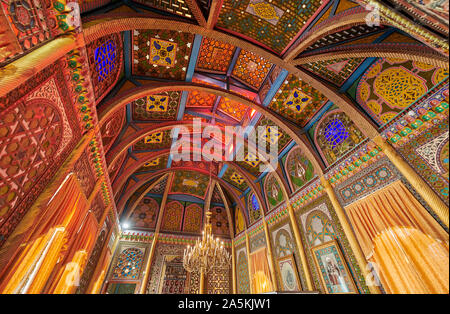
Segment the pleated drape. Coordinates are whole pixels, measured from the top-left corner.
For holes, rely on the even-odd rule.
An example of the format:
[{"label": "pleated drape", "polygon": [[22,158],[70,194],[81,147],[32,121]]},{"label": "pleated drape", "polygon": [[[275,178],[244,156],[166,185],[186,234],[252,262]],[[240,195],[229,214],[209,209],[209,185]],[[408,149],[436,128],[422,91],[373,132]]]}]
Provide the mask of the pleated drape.
[{"label": "pleated drape", "polygon": [[379,276],[387,292],[392,293],[449,293],[449,236],[445,231],[408,190],[401,181],[397,181],[371,195],[348,206],[345,209],[363,251],[367,260],[375,264]]},{"label": "pleated drape", "polygon": [[251,254],[250,253],[251,274],[252,282],[254,289],[254,293],[259,293],[270,292],[274,290],[272,285],[270,271],[267,258],[267,249],[263,248]]},{"label": "pleated drape", "polygon": [[87,225],[83,225],[88,209],[88,202],[81,189],[77,180],[73,174],[69,174],[53,197],[48,202],[34,222],[32,229],[28,231],[21,248],[13,257],[3,281],[3,285],[0,289],[1,293],[43,293],[48,280],[57,280],[54,276],[59,265],[58,261],[72,258],[80,247],[80,243],[86,244],[85,249],[90,249],[95,241],[97,226],[90,220]]}]

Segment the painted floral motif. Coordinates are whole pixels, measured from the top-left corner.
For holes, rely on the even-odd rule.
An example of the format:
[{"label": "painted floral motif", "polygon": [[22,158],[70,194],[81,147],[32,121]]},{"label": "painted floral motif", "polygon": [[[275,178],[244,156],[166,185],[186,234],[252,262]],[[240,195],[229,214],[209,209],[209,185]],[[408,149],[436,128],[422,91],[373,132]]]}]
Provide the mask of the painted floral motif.
[{"label": "painted floral motif", "polygon": [[356,93],[356,99],[359,104],[363,106],[370,115],[381,125],[387,123],[398,115],[403,110],[404,110],[427,94],[431,89],[449,76],[449,70],[440,68],[420,62],[398,59],[386,58],[388,59],[378,59],[365,73],[357,86]]},{"label": "painted floral motif", "polygon": [[278,128],[276,127],[271,126],[267,126],[265,131],[262,136],[268,144],[276,144],[281,136],[282,136],[282,133],[278,131]]},{"label": "painted floral motif", "polygon": [[154,95],[150,95],[147,99],[147,105],[146,107],[147,111],[155,111],[164,112],[167,110],[169,98],[168,96]]},{"label": "painted floral motif", "polygon": [[256,167],[260,162],[260,161],[259,157],[254,154],[249,152],[245,157],[244,160],[246,163],[252,167]]},{"label": "painted floral motif", "polygon": [[265,196],[266,194],[268,204],[270,209],[272,209],[279,205],[283,200],[284,199],[279,182],[276,179],[272,174],[268,174],[266,179],[265,182]]},{"label": "painted floral motif", "polygon": [[152,38],[150,45],[150,57],[149,62],[155,66],[160,66],[173,67],[175,62],[176,53],[177,45],[176,43],[159,39]]},{"label": "painted floral motif", "polygon": [[146,144],[151,143],[162,143],[164,132],[155,132],[150,135],[145,137],[144,141]]},{"label": "painted floral motif", "polygon": [[297,89],[296,89],[292,91],[287,100],[285,103],[285,105],[290,107],[294,110],[298,112],[301,112],[303,108],[309,104],[311,102],[312,98],[301,91]]},{"label": "painted floral motif", "polygon": [[231,180],[235,182],[239,185],[242,185],[240,184],[244,183],[244,178],[235,172],[234,171],[230,178]]},{"label": "painted floral motif", "polygon": [[314,169],[311,162],[301,154],[301,149],[298,147],[292,149],[288,156],[286,160],[286,170],[288,174],[288,178],[291,184],[293,191],[297,190],[314,177]]}]

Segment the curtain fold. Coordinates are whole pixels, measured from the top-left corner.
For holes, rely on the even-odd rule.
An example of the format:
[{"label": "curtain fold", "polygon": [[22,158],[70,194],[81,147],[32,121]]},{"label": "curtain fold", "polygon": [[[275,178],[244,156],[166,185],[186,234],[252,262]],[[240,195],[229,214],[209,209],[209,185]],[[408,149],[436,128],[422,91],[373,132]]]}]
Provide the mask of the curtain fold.
[{"label": "curtain fold", "polygon": [[260,293],[269,292],[273,291],[273,289],[266,251],[268,249],[264,248],[250,254],[250,259],[252,276],[252,282],[254,289],[254,293]]},{"label": "curtain fold", "polygon": [[445,231],[415,198],[405,186],[400,181],[396,181],[379,191],[346,207],[345,209],[367,260],[376,264],[384,288],[391,293],[449,293],[449,236]]},{"label": "curtain fold", "polygon": [[60,278],[53,275],[61,273],[59,269],[62,261],[66,260],[70,261],[75,259],[75,254],[79,262],[83,261],[82,255],[79,251],[85,251],[85,255],[90,252],[94,244],[98,226],[93,214],[88,215],[88,202],[80,187],[75,175],[71,173],[66,178],[57,191],[43,208],[25,237],[20,251],[12,257],[7,273],[2,281],[4,283],[0,288],[1,293],[41,293],[48,281]]}]

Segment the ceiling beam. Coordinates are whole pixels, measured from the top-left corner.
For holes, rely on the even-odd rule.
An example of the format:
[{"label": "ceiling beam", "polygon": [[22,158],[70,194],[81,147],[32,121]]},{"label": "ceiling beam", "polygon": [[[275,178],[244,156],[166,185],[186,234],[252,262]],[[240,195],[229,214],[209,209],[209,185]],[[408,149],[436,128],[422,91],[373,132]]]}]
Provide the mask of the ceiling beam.
[{"label": "ceiling beam", "polygon": [[205,27],[207,26],[207,22],[196,0],[184,0],[186,1],[186,3],[194,16],[196,20],[199,25]]},{"label": "ceiling beam", "polygon": [[304,55],[292,61],[292,64],[296,65],[345,58],[369,58],[373,57],[382,58],[393,58],[409,60],[421,62],[446,69],[449,69],[448,57],[444,56],[428,47],[421,44],[410,44],[388,43],[373,43],[375,44],[354,45],[342,48],[322,50],[320,53]]}]

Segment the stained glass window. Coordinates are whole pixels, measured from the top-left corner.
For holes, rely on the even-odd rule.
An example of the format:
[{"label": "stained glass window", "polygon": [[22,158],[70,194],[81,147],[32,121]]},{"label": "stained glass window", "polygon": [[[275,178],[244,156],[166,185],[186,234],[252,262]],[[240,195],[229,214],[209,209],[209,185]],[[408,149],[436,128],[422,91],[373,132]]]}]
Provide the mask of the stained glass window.
[{"label": "stained glass window", "polygon": [[98,74],[98,78],[99,82],[101,82],[108,77],[109,74],[113,72],[115,65],[115,61],[117,53],[115,43],[111,40],[107,40],[104,44],[100,46],[95,49],[94,56]]},{"label": "stained glass window", "polygon": [[259,204],[255,195],[254,194],[251,196],[252,208],[254,210],[259,210]]},{"label": "stained glass window", "polygon": [[249,211],[248,209],[250,220],[250,224],[254,223],[255,222],[259,219],[261,218],[261,214],[260,207],[257,197],[252,193],[249,197],[248,201],[249,203],[248,208],[249,206]]},{"label": "stained glass window", "polygon": [[143,253],[140,249],[136,248],[129,248],[122,251],[119,256],[118,260],[113,272],[113,278],[121,278],[138,279],[140,271],[143,261]]},{"label": "stained glass window", "polygon": [[342,122],[338,119],[331,119],[326,126],[324,135],[326,139],[334,149],[339,143],[340,143],[346,139],[348,138],[349,134],[346,130]]},{"label": "stained glass window", "polygon": [[329,167],[331,165],[362,141],[364,140],[364,135],[357,127],[347,115],[339,110],[335,110],[327,115],[318,125],[315,131],[315,139],[321,155]]}]

